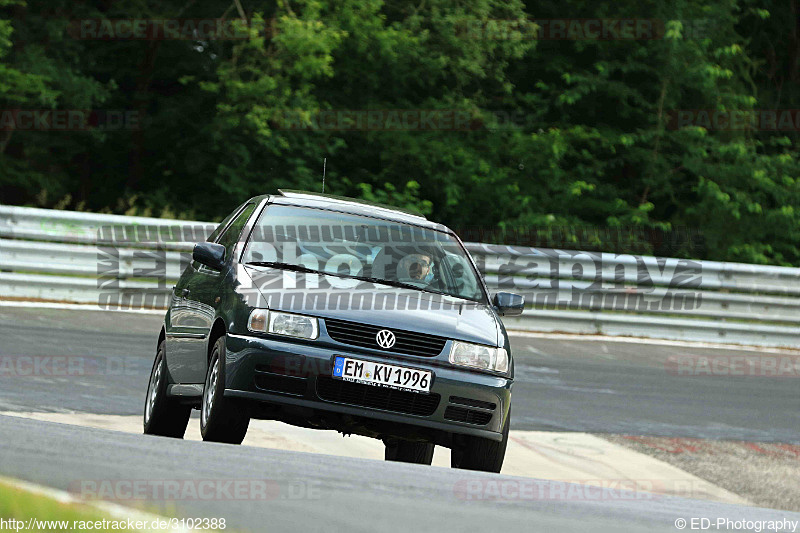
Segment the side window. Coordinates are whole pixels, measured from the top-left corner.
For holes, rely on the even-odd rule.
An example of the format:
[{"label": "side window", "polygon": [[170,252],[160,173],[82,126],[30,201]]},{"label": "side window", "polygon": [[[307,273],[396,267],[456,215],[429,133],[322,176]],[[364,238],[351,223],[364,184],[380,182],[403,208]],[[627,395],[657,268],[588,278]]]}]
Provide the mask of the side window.
[{"label": "side window", "polygon": [[230,221],[235,215],[239,213],[242,208],[245,204],[242,204],[230,213],[217,227],[208,237],[206,241],[209,242],[216,242],[219,235],[228,225]]},{"label": "side window", "polygon": [[222,234],[217,242],[226,248],[225,258],[228,260],[233,252],[234,248],[238,241],[244,226],[254,211],[256,207],[255,203],[250,203],[245,207]]}]

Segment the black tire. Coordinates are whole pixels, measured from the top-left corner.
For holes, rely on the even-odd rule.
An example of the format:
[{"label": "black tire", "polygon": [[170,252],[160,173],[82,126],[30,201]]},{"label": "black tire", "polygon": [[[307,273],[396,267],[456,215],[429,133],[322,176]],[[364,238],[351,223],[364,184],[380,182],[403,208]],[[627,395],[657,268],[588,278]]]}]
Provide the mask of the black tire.
[{"label": "black tire", "polygon": [[454,447],[451,451],[451,466],[455,468],[499,473],[503,463],[508,441],[511,414],[509,410],[503,429],[501,442],[479,437],[467,436],[461,437],[460,445]]},{"label": "black tire", "polygon": [[221,336],[214,344],[207,374],[201,406],[201,433],[204,441],[234,444],[241,444],[245,437],[248,429],[250,418],[246,410],[229,398],[224,398],[225,378],[225,337]]},{"label": "black tire", "polygon": [[167,396],[168,377],[165,356],[165,341],[162,340],[158,347],[151,374],[144,406],[143,423],[144,434],[155,435],[182,439],[185,434],[191,412],[191,406],[181,404],[176,400]]},{"label": "black tire", "polygon": [[432,461],[435,445],[431,443],[419,442],[414,442],[398,439],[396,440],[390,440],[385,442],[385,460],[390,461],[430,465]]}]

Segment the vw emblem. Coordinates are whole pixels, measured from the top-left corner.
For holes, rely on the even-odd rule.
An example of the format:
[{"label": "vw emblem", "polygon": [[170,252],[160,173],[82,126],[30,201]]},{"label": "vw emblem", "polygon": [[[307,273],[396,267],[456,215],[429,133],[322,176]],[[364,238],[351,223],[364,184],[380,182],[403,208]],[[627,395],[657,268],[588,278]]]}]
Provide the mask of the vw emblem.
[{"label": "vw emblem", "polygon": [[395,345],[396,339],[394,334],[392,331],[384,329],[379,331],[376,335],[376,341],[379,346],[385,349],[391,348]]}]

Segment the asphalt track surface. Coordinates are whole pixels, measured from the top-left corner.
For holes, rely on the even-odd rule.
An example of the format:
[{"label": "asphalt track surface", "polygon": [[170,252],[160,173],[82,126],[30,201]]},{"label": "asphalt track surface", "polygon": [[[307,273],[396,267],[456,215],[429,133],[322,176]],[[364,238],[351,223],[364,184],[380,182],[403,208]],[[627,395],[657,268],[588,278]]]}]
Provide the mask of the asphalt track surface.
[{"label": "asphalt track surface", "polygon": [[[156,497],[119,502],[125,505],[142,506],[180,517],[226,518],[228,528],[252,531],[430,531],[530,531],[675,531],[675,520],[697,518],[744,520],[800,520],[800,514],[669,497],[640,498],[613,490],[599,498],[563,496],[564,483],[428,467],[269,449],[175,440],[0,416],[0,474],[71,491],[85,481],[268,480],[277,490],[269,499],[201,498],[164,499]],[[516,361],[513,428],[800,442],[798,380],[790,379],[675,376],[667,370],[666,359],[677,354],[730,354],[728,350],[586,340],[515,337],[512,342]],[[95,364],[89,375],[51,376],[45,370],[29,375],[0,375],[0,410],[138,415],[141,411],[160,322],[159,316],[1,307],[0,312],[0,362],[22,357],[66,357]],[[509,496],[496,501],[465,498],[464,487],[485,486],[512,488]],[[535,484],[536,496],[516,497],[519,483]]]},{"label": "asphalt track surface", "polygon": [[[441,468],[257,448],[166,439],[0,416],[3,444],[0,448],[0,464],[5,475],[74,492],[88,483],[98,487],[104,482],[146,480],[159,486],[161,482],[180,480],[184,487],[189,480],[267,480],[275,489],[268,499],[185,498],[170,502],[132,499],[121,504],[142,505],[182,518],[226,518],[227,528],[252,531],[479,531],[551,531],[574,532],[676,531],[674,524],[677,519],[800,520],[800,514],[671,497],[634,498],[619,490],[598,498],[551,498],[549,494],[571,494],[562,482],[555,493],[549,488],[560,482],[540,481],[532,494],[545,494],[541,497],[516,497],[518,483],[533,484],[533,480]],[[503,501],[467,499],[468,495],[485,495],[491,492],[466,488],[477,484],[485,488],[490,483],[513,488]]]},{"label": "asphalt track surface", "polygon": [[[669,357],[688,355],[725,358],[750,353],[745,351],[592,340],[511,337],[516,366],[513,429],[544,430],[743,440],[766,442],[800,443],[800,379],[745,376],[686,376],[670,371]],[[64,356],[92,367],[85,375],[48,376],[45,369],[37,375],[9,375],[0,368],[0,411],[73,411],[104,414],[140,415],[162,317],[154,315],[0,307],[0,355],[7,363],[20,356]],[[751,352],[756,356],[774,357],[768,352]]]}]

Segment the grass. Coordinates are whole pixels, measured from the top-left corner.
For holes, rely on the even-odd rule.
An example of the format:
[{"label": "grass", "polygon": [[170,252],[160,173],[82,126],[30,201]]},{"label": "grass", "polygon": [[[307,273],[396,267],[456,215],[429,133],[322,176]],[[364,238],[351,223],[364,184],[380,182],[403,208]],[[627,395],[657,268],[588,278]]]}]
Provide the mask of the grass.
[{"label": "grass", "polygon": [[70,527],[74,521],[97,521],[107,517],[98,510],[88,506],[74,503],[63,503],[42,495],[36,494],[20,488],[14,487],[0,481],[0,518],[8,520],[10,518],[26,522],[31,518],[44,521],[70,521]]},{"label": "grass", "polygon": [[[18,525],[19,531],[72,531],[76,522],[96,522],[104,520],[122,520],[106,515],[101,511],[89,505],[73,502],[65,503],[44,495],[12,486],[0,480],[0,519],[6,522],[0,529],[15,531],[15,528],[8,524],[9,518],[24,522],[24,526]],[[35,524],[32,529],[26,529],[31,519],[38,521],[38,528]],[[53,521],[58,522],[67,522],[66,527],[61,527],[57,524],[46,524]],[[94,529],[101,531],[107,530],[102,528]]]},{"label": "grass", "polygon": [[[164,513],[153,510],[131,508],[129,513],[111,515],[88,503],[73,500],[64,502],[46,494],[13,485],[6,480],[0,479],[0,531],[77,531],[81,530],[104,531],[176,531],[167,526],[172,517],[177,515],[173,512]],[[114,530],[108,522],[118,522],[120,527]],[[39,523],[29,529],[31,518]],[[129,517],[133,522],[133,529],[127,528]],[[242,533],[237,530],[228,528],[229,533]],[[203,529],[209,533],[219,531],[214,529]],[[153,527],[153,520],[159,520],[157,527]],[[15,520],[23,523],[9,523],[9,520]],[[101,523],[106,520],[105,528]]]}]

